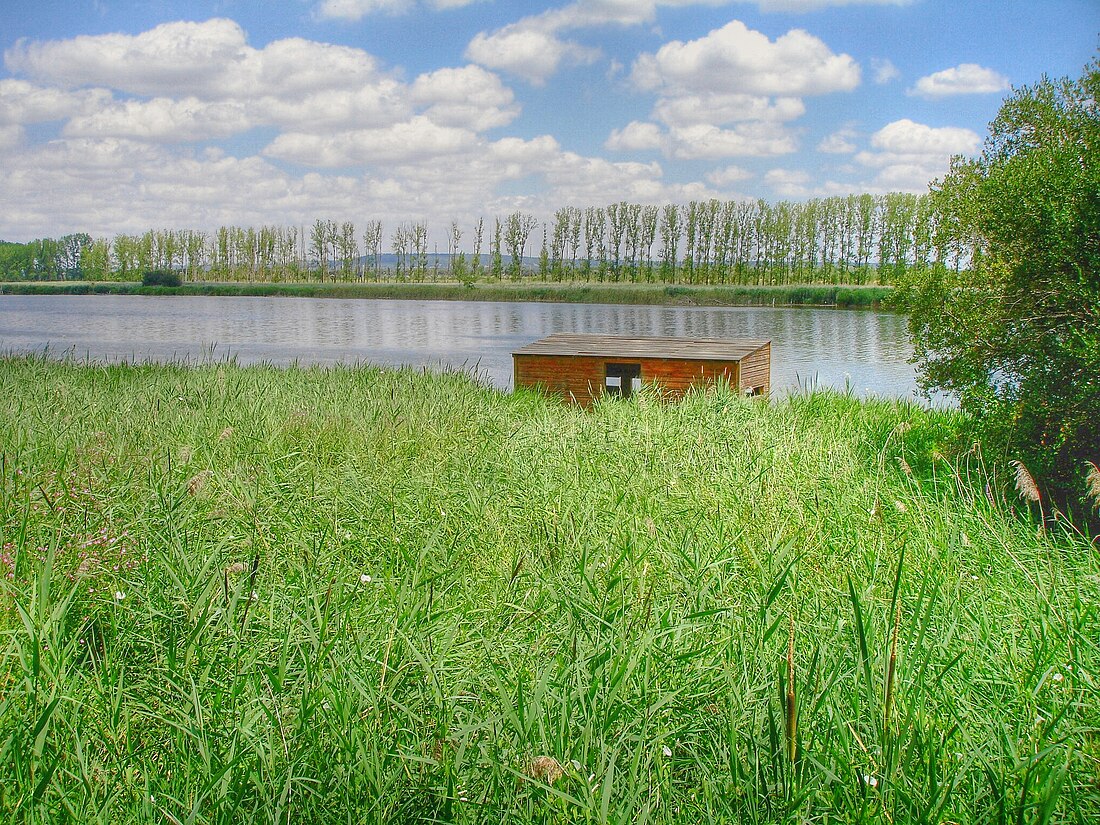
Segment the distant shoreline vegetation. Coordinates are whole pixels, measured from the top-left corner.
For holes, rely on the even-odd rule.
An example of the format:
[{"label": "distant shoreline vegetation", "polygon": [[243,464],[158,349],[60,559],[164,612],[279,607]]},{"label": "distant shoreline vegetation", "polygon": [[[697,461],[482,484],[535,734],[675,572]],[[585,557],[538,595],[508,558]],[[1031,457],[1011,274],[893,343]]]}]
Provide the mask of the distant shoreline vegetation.
[{"label": "distant shoreline vegetation", "polygon": [[523,283],[484,284],[436,283],[197,283],[183,283],[180,287],[145,286],[140,282],[49,281],[0,283],[0,294],[45,295],[146,295],[251,296],[363,299],[557,302],[572,303],[689,306],[807,306],[849,308],[877,308],[888,306],[892,287],[866,285],[860,286],[796,285],[782,286],[709,286],[647,284]]},{"label": "distant shoreline vegetation", "polygon": [[380,219],[360,223],[317,220],[311,225],[247,227],[223,226],[214,231],[163,229],[96,239],[83,233],[22,243],[0,242],[0,281],[140,281],[149,270],[177,272],[185,282],[335,283],[396,282],[518,283],[531,280],[543,283],[660,284],[711,286],[891,285],[904,281],[910,272],[939,268],[960,271],[981,258],[982,250],[943,232],[931,196],[893,193],[814,199],[805,202],[725,201],[712,200],[660,206],[621,202],[602,207],[563,207],[545,221],[522,211],[461,226],[457,220],[442,230],[421,221],[384,226]]}]

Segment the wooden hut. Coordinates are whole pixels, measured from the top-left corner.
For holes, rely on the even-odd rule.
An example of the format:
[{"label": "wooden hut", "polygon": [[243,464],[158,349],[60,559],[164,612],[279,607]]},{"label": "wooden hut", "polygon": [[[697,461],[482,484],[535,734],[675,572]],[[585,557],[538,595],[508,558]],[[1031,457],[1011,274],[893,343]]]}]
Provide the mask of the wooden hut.
[{"label": "wooden hut", "polygon": [[513,353],[515,387],[537,387],[587,406],[603,394],[627,397],[644,383],[658,385],[668,397],[680,397],[691,387],[725,379],[732,386],[749,395],[767,395],[770,390],[770,341],[746,340],[630,337],[571,334],[555,334],[523,347]]}]

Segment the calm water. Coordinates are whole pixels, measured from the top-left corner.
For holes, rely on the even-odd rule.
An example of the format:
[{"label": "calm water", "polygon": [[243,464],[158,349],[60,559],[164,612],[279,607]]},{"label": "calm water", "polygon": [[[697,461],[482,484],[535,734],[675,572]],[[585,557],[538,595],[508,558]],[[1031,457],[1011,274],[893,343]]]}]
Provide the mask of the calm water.
[{"label": "calm water", "polygon": [[691,308],[574,304],[271,298],[265,297],[0,296],[0,351],[70,353],[79,358],[116,361],[221,360],[231,356],[240,363],[319,364],[367,362],[382,365],[410,365],[471,370],[501,389],[512,388],[512,350],[554,332],[771,339],[773,393],[813,386],[848,388],[860,395],[915,396],[916,388],[904,316],[885,313],[808,308]]}]

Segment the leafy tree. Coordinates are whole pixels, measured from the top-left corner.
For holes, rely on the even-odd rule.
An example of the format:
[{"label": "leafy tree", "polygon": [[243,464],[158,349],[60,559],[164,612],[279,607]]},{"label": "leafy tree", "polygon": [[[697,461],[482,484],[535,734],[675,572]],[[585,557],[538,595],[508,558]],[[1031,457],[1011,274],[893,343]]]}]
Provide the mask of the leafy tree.
[{"label": "leafy tree", "polygon": [[1100,62],[1092,62],[1079,80],[1045,78],[1035,85],[1019,89],[1001,106],[978,159],[955,158],[949,174],[932,188],[940,233],[946,233],[951,245],[971,249],[969,265],[955,270],[942,264],[910,271],[902,296],[908,307],[920,377],[924,387],[955,392],[991,442],[1023,461],[1056,498],[1071,502],[1080,493],[1083,462],[1100,460],[1100,158]]},{"label": "leafy tree", "polygon": [[4,241],[0,241],[0,280],[20,280],[26,277],[31,265],[31,251],[28,245]]}]

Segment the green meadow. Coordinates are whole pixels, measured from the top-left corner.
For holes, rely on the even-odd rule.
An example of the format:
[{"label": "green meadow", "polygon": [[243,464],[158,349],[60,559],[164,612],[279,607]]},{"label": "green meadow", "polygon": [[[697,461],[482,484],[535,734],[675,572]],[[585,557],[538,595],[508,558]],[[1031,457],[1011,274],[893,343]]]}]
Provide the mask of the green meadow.
[{"label": "green meadow", "polygon": [[1005,456],[988,456],[967,441],[961,414],[825,392],[754,402],[717,387],[666,405],[650,392],[583,411],[530,392],[500,393],[465,375],[345,367],[321,369],[195,365],[106,366],[9,357],[0,364],[0,806],[12,822],[907,823],[1095,823],[1100,816],[1100,552],[1079,526],[1015,497]]}]

